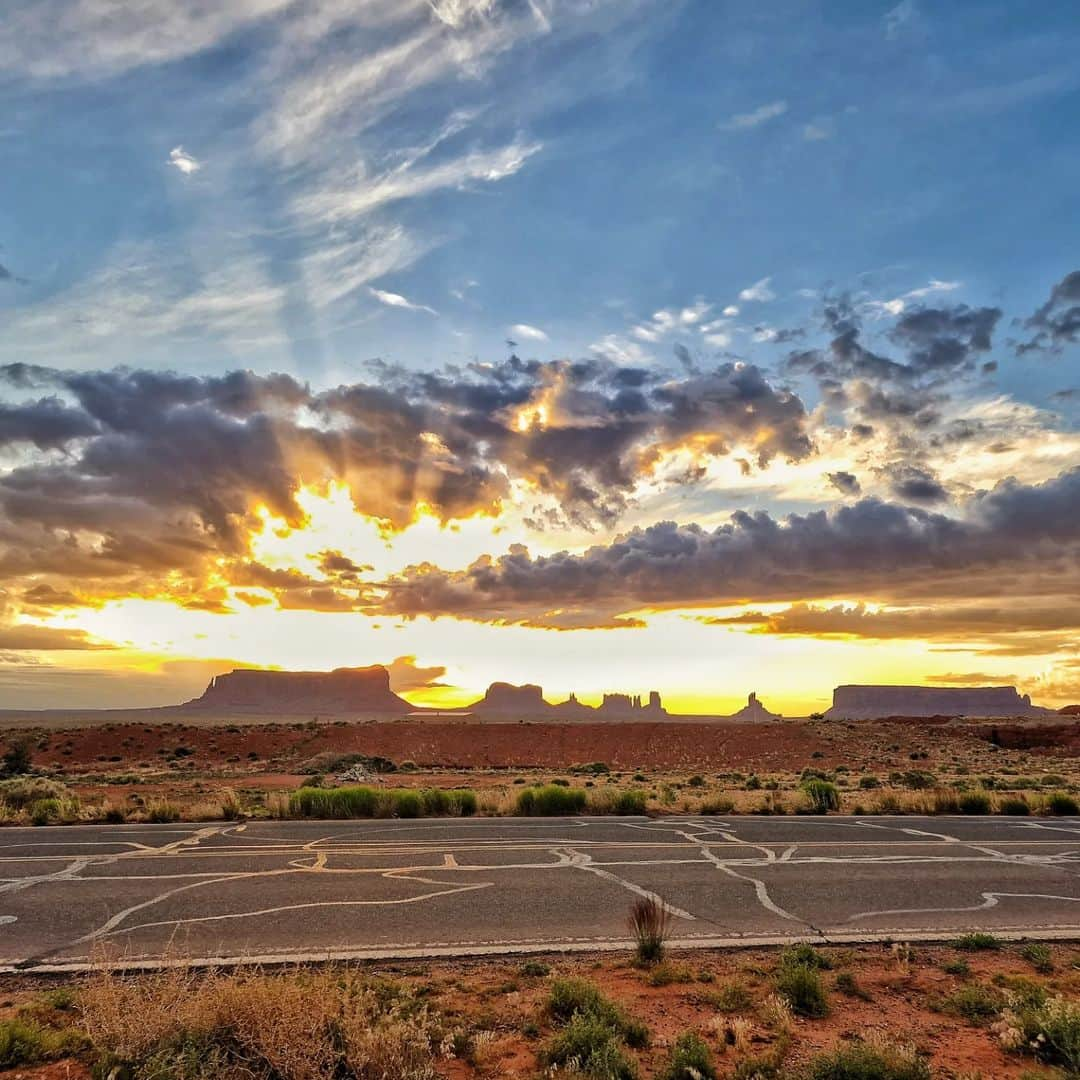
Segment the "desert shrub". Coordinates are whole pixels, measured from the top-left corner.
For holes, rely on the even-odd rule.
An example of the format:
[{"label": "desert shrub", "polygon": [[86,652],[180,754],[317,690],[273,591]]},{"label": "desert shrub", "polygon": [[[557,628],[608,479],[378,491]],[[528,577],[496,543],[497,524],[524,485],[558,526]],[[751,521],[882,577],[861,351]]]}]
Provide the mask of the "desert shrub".
[{"label": "desert shrub", "polygon": [[1068,782],[1067,778],[1061,774],[1045,773],[1039,779],[1039,784],[1044,787],[1055,787],[1062,788],[1067,786]]},{"label": "desert shrub", "polygon": [[545,977],[550,974],[550,966],[546,963],[536,960],[527,960],[521,965],[520,972],[523,976],[532,978]]},{"label": "desert shrub", "polygon": [[1080,1003],[1060,997],[1051,997],[1039,1003],[1014,1003],[1004,1010],[1001,1019],[993,1029],[1007,1050],[1031,1050],[1038,1059],[1048,1064],[1062,1066],[1069,1076],[1080,1075]]},{"label": "desert shrub", "polygon": [[178,807],[166,801],[150,804],[147,809],[146,819],[149,823],[158,824],[168,824],[180,821],[181,815]]},{"label": "desert shrub", "polygon": [[0,801],[15,810],[27,807],[32,803],[44,799],[62,799],[68,795],[68,789],[59,782],[39,777],[28,777],[15,779],[0,780]]},{"label": "desert shrub", "polygon": [[952,943],[954,948],[964,951],[972,952],[979,951],[995,951],[1001,948],[1000,940],[991,934],[983,932],[974,932],[963,935]]},{"label": "desert shrub", "polygon": [[1021,956],[1026,960],[1040,973],[1050,973],[1053,969],[1052,955],[1049,946],[1041,943],[1031,943],[1021,948]]},{"label": "desert shrub", "polygon": [[935,776],[931,773],[923,770],[909,770],[902,774],[901,781],[904,786],[912,790],[926,790],[935,787],[937,783]]},{"label": "desert shrub", "polygon": [[841,972],[836,977],[834,983],[835,989],[846,996],[865,1001],[871,1001],[872,997],[857,981],[850,972]]},{"label": "desert shrub", "polygon": [[802,782],[801,787],[811,801],[815,813],[823,814],[833,810],[838,810],[840,805],[839,790],[831,781],[815,778],[809,778]]},{"label": "desert shrub", "polygon": [[913,1051],[885,1044],[856,1043],[816,1055],[809,1063],[806,1073],[808,1080],[931,1080],[932,1073],[927,1063],[916,1056]]},{"label": "desert shrub", "polygon": [[636,958],[640,964],[656,964],[662,959],[670,925],[669,913],[663,903],[658,897],[652,895],[639,898],[632,903],[628,917],[628,926],[636,944]]},{"label": "desert shrub", "polygon": [[822,1018],[828,1015],[830,1011],[826,993],[818,969],[801,964],[781,964],[775,979],[776,991],[790,1003],[792,1011],[798,1015],[810,1018]]},{"label": "desert shrub", "polygon": [[518,794],[515,806],[515,813],[521,816],[560,816],[580,814],[584,811],[588,795],[582,788],[565,788],[554,785],[547,785],[539,787],[530,787],[523,790]]},{"label": "desert shrub", "polygon": [[626,1057],[618,1032],[597,1016],[586,1013],[575,1013],[560,1031],[553,1035],[541,1051],[540,1058],[543,1064],[556,1069],[562,1069],[602,1080],[636,1080],[638,1073],[633,1063]]},{"label": "desert shrub", "polygon": [[715,1080],[717,1074],[712,1062],[712,1055],[707,1045],[699,1035],[693,1032],[685,1032],[676,1038],[671,1048],[667,1062],[659,1075],[662,1080]]},{"label": "desert shrub", "polygon": [[62,809],[61,801],[56,798],[44,798],[36,800],[30,804],[27,810],[31,823],[36,826],[42,826],[60,820]]},{"label": "desert shrub", "polygon": [[971,973],[970,964],[965,960],[961,958],[949,960],[942,964],[942,970],[947,974],[962,977],[968,977]]},{"label": "desert shrub", "polygon": [[625,816],[642,815],[646,813],[647,797],[645,791],[633,790],[614,790],[598,791],[587,797],[586,808],[589,814],[609,814]]},{"label": "desert shrub", "polygon": [[688,786],[696,788],[704,787],[706,783],[705,779],[701,774],[696,774],[687,779]]},{"label": "desert shrub", "polygon": [[318,1080],[334,1076],[391,1080],[435,1080],[434,1047],[448,1037],[435,1016],[407,992],[391,984],[364,980],[349,972],[271,976],[255,973],[236,975],[210,974],[201,978],[183,970],[136,978],[102,976],[80,991],[79,1016],[101,1059],[98,1074],[127,1077],[131,1080],[211,1080],[241,1076],[254,1080]]},{"label": "desert shrub", "polygon": [[0,1070],[41,1063],[80,1049],[81,1037],[73,1030],[60,1031],[46,1026],[31,1017],[17,1016],[0,1022]]},{"label": "desert shrub", "polygon": [[570,771],[574,773],[597,776],[610,774],[610,767],[604,762],[598,761],[572,766]]},{"label": "desert shrub", "polygon": [[695,975],[687,965],[664,962],[652,967],[648,975],[648,981],[651,986],[660,987],[683,983],[691,983],[695,981]]},{"label": "desert shrub", "polygon": [[984,815],[990,813],[992,806],[990,797],[984,791],[974,791],[961,794],[957,800],[960,813],[967,815]]},{"label": "desert shrub", "polygon": [[827,956],[816,949],[810,944],[805,942],[789,946],[781,952],[780,962],[781,966],[803,966],[818,970],[831,970],[833,966],[832,962]]},{"label": "desert shrub", "polygon": [[1057,791],[1047,797],[1045,803],[1045,809],[1048,814],[1055,816],[1075,816],[1080,814],[1080,806],[1075,798],[1063,791]]},{"label": "desert shrub", "polygon": [[735,1013],[748,1010],[753,1005],[753,999],[750,993],[741,983],[729,983],[715,990],[703,995],[703,1000],[718,1011],[726,1013]]},{"label": "desert shrub", "polygon": [[15,777],[25,775],[31,771],[33,759],[30,739],[20,739],[11,744],[0,759],[0,777]]},{"label": "desert shrub", "polygon": [[750,791],[760,790],[762,786],[762,782],[756,774],[753,774],[748,777],[744,784],[745,790]]},{"label": "desert shrub", "polygon": [[1012,816],[1026,816],[1030,814],[1030,807],[1027,801],[1021,796],[1005,797],[1000,801],[998,809],[1000,814]]},{"label": "desert shrub", "polygon": [[870,790],[879,788],[881,786],[878,778],[872,775],[865,775],[860,777],[858,783],[858,787],[862,790]]},{"label": "desert shrub", "polygon": [[548,1012],[557,1023],[565,1024],[578,1014],[591,1016],[609,1027],[631,1047],[640,1048],[649,1045],[649,1030],[639,1021],[631,1017],[615,1003],[608,999],[593,985],[582,979],[556,979],[552,984],[546,1007]]},{"label": "desert shrub", "polygon": [[716,796],[702,800],[698,808],[698,813],[704,815],[726,815],[731,813],[734,809],[734,802],[731,798],[724,796]]},{"label": "desert shrub", "polygon": [[961,1017],[973,1023],[983,1023],[997,1016],[1004,1004],[1001,994],[990,988],[977,984],[964,986],[956,991],[937,1000],[935,1004],[938,1010],[947,1014]]},{"label": "desert shrub", "polygon": [[467,789],[379,789],[366,786],[349,786],[332,789],[302,787],[290,796],[288,805],[290,816],[330,819],[344,819],[381,817],[414,818],[430,816],[470,816],[477,811],[477,799],[475,793]]}]

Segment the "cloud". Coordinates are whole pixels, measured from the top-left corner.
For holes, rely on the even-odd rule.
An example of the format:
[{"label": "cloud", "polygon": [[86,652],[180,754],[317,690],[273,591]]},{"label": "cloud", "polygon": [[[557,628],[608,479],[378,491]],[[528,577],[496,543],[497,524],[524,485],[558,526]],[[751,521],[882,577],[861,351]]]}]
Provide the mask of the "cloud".
[{"label": "cloud", "polygon": [[547,333],[541,329],[531,325],[522,323],[518,323],[509,327],[509,333],[514,339],[518,338],[526,340],[543,341],[549,341]]},{"label": "cloud", "polygon": [[1049,351],[1060,354],[1066,344],[1074,344],[1080,341],[1080,269],[1068,274],[1054,286],[1048,299],[1037,311],[1024,322],[1024,327],[1037,331],[1029,341],[1019,344],[1017,350],[1020,355],[1037,351]]},{"label": "cloud", "polygon": [[414,311],[425,312],[437,317],[438,312],[429,306],[412,302],[402,295],[369,286],[368,291],[377,301],[384,305]]},{"label": "cloud", "polygon": [[766,512],[736,512],[728,523],[710,531],[698,526],[662,522],[635,530],[579,554],[532,555],[520,545],[498,559],[484,558],[461,571],[445,571],[429,565],[414,567],[382,583],[383,596],[369,611],[404,616],[450,616],[481,621],[542,625],[556,613],[563,626],[574,614],[584,622],[650,608],[673,608],[853,595],[869,599],[926,596],[943,603],[947,598],[990,594],[1007,580],[1011,595],[1058,595],[1080,585],[1080,468],[1038,486],[1006,482],[968,501],[961,516],[952,516],[870,498],[826,512],[794,514],[779,522]]},{"label": "cloud", "polygon": [[732,115],[723,126],[729,130],[749,130],[760,126],[785,114],[788,110],[788,103],[782,99],[759,106],[749,112]]},{"label": "cloud", "polygon": [[821,119],[805,124],[802,129],[802,140],[809,142],[824,141],[832,138],[835,132],[834,123],[828,119]]},{"label": "cloud", "polygon": [[962,282],[932,279],[927,285],[910,290],[898,297],[885,301],[870,300],[865,302],[862,306],[866,311],[879,317],[888,315],[895,316],[901,315],[909,305],[912,300],[921,300],[934,294],[954,291],[962,287]]},{"label": "cloud", "polygon": [[775,294],[770,286],[771,277],[765,277],[748,287],[743,289],[739,294],[740,301],[747,302],[766,302],[775,299]]},{"label": "cloud", "polygon": [[904,29],[916,23],[919,17],[919,12],[914,0],[902,0],[898,4],[886,12],[882,18],[886,36],[891,39],[897,38]]},{"label": "cloud", "polygon": [[183,174],[190,175],[202,169],[202,163],[186,152],[182,146],[177,146],[170,151],[169,158],[169,163],[179,170]]},{"label": "cloud", "polygon": [[79,630],[56,628],[26,624],[0,625],[0,650],[9,652],[88,651],[108,650],[114,648],[111,644],[94,641],[86,632]]},{"label": "cloud", "polygon": [[859,480],[855,475],[847,471],[838,471],[825,474],[828,480],[837,490],[846,495],[855,495],[860,493],[861,487]]},{"label": "cloud", "polygon": [[1006,685],[1016,685],[1021,681],[1016,675],[980,672],[958,673],[945,673],[931,674],[924,676],[925,681],[949,685],[968,686]]},{"label": "cloud", "polygon": [[887,470],[892,492],[905,501],[929,504],[948,500],[948,494],[938,478],[927,469],[909,465],[901,465]]}]

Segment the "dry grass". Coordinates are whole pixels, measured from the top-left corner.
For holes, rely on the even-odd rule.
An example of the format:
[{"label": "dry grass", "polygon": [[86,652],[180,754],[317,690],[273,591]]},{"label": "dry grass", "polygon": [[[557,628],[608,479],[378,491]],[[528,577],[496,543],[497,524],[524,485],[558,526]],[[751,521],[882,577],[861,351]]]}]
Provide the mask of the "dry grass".
[{"label": "dry grass", "polygon": [[658,963],[663,957],[665,944],[670,928],[670,916],[662,901],[656,896],[651,895],[635,900],[631,906],[628,918],[628,927],[636,942],[636,955],[639,963],[650,965]]},{"label": "dry grass", "polygon": [[446,1034],[436,1017],[411,995],[386,984],[374,983],[350,973],[200,974],[180,969],[158,975],[138,977],[104,976],[90,983],[79,997],[80,1024],[106,1062],[126,1066],[137,1080],[159,1076],[167,1061],[183,1062],[182,1076],[195,1080],[232,1076],[264,1080],[317,1080],[345,1074],[362,1080],[428,1080],[436,1075],[436,1052]]}]

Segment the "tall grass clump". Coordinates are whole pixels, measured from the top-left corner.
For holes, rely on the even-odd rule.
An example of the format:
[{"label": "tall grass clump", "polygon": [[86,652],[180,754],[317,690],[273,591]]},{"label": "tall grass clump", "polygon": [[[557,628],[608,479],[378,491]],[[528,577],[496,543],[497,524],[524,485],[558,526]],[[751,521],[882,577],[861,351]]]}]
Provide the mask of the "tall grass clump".
[{"label": "tall grass clump", "polygon": [[540,1053],[541,1062],[553,1070],[564,1070],[569,1075],[582,1075],[600,1080],[637,1080],[638,1072],[634,1064],[625,1054],[623,1041],[616,1030],[594,1015],[575,1013],[560,1031],[552,1036]]},{"label": "tall grass clump", "polygon": [[61,1031],[46,1026],[31,1017],[18,1015],[0,1022],[0,1071],[42,1063],[79,1050],[81,1041],[77,1032],[71,1030]]},{"label": "tall grass clump", "polygon": [[670,928],[670,918],[668,910],[658,897],[651,895],[638,898],[632,903],[628,917],[628,926],[636,944],[636,957],[639,964],[650,965],[658,963],[663,959],[665,944]]},{"label": "tall grass clump", "polygon": [[304,786],[292,793],[289,799],[288,810],[290,816],[339,820],[359,818],[415,818],[437,816],[470,816],[477,811],[477,799],[475,793],[467,789],[381,789],[365,786],[352,786],[328,789]]},{"label": "tall grass clump", "polygon": [[1075,816],[1080,814],[1080,805],[1075,798],[1063,791],[1056,791],[1047,796],[1044,804],[1045,812],[1053,816]]},{"label": "tall grass clump", "polygon": [[1025,798],[1021,796],[1011,796],[1002,798],[998,807],[999,813],[1010,816],[1028,816],[1031,812],[1030,806]]},{"label": "tall grass clump", "polygon": [[542,786],[525,788],[518,794],[515,805],[515,813],[520,816],[563,816],[580,814],[586,809],[587,793],[583,788],[572,788],[549,784]]},{"label": "tall grass clump", "polygon": [[820,974],[819,965],[810,961],[806,956],[799,953],[789,952],[782,956],[775,978],[776,991],[789,1003],[794,1014],[810,1018],[823,1018],[829,1015],[830,1010],[827,994]]},{"label": "tall grass clump", "polygon": [[831,811],[840,810],[840,797],[839,790],[835,784],[830,781],[813,777],[803,781],[801,787],[810,800],[814,813],[825,814]]},{"label": "tall grass clump", "polygon": [[885,1042],[856,1043],[819,1054],[812,1058],[806,1070],[807,1080],[931,1080],[932,1075],[929,1065],[911,1050],[886,1043]]},{"label": "tall grass clump", "polygon": [[693,1032],[683,1032],[675,1041],[671,1048],[668,1060],[660,1075],[661,1080],[714,1080],[717,1076],[709,1047],[699,1035]]},{"label": "tall grass clump", "polygon": [[646,811],[647,797],[646,792],[636,789],[628,790],[600,790],[589,795],[586,804],[587,812],[591,814],[608,814],[624,816],[637,816],[644,815]]},{"label": "tall grass clump", "polygon": [[981,791],[964,792],[958,799],[960,813],[967,815],[985,815],[990,813],[992,806],[990,796]]},{"label": "tall grass clump", "polygon": [[575,1015],[580,1014],[595,1017],[611,1028],[630,1046],[637,1049],[647,1046],[649,1042],[649,1032],[646,1026],[630,1016],[617,1004],[604,996],[595,986],[582,978],[556,979],[552,984],[546,1006],[546,1010],[556,1024],[565,1024]]}]

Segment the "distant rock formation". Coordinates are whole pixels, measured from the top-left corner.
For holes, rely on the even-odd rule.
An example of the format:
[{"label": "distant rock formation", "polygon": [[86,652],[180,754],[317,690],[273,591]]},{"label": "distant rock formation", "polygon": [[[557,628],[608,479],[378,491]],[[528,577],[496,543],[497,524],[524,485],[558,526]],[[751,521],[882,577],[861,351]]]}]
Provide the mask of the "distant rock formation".
[{"label": "distant rock formation", "polygon": [[781,719],[780,714],[776,714],[767,709],[758,699],[756,692],[749,693],[747,705],[735,713],[725,718],[729,720],[755,722],[761,722]]},{"label": "distant rock formation", "polygon": [[652,691],[645,702],[640,695],[617,693],[604,694],[602,704],[596,708],[581,703],[573,692],[563,703],[551,704],[544,699],[542,688],[531,683],[519,686],[503,682],[490,684],[482,699],[466,709],[470,713],[509,715],[525,717],[552,717],[565,719],[610,718],[629,718],[646,719],[667,716],[658,692]]},{"label": "distant rock formation", "polygon": [[490,685],[482,699],[469,707],[471,712],[481,712],[542,714],[553,708],[544,700],[541,686],[532,684],[516,685],[504,682],[495,682]]},{"label": "distant rock formation", "polygon": [[1080,716],[1080,704],[1079,704],[1062,707],[1059,711],[1060,715],[1075,716]]},{"label": "distant rock formation", "polygon": [[663,716],[667,715],[657,691],[651,691],[647,703],[643,703],[641,695],[632,695],[621,693],[605,693],[597,712],[601,714],[627,715],[639,717],[656,716]]},{"label": "distant rock formation", "polygon": [[201,697],[186,703],[182,708],[222,712],[256,712],[281,715],[388,713],[403,714],[412,711],[412,706],[390,690],[389,673],[385,666],[376,665],[362,668],[341,668],[328,672],[305,672],[241,669],[213,678]]},{"label": "distant rock formation", "polygon": [[824,714],[826,719],[854,720],[899,717],[959,716],[981,718],[1006,718],[1047,715],[1050,711],[1032,705],[1029,695],[1019,695],[1014,686],[982,687],[938,687],[883,685],[845,685],[834,689],[833,706]]}]

